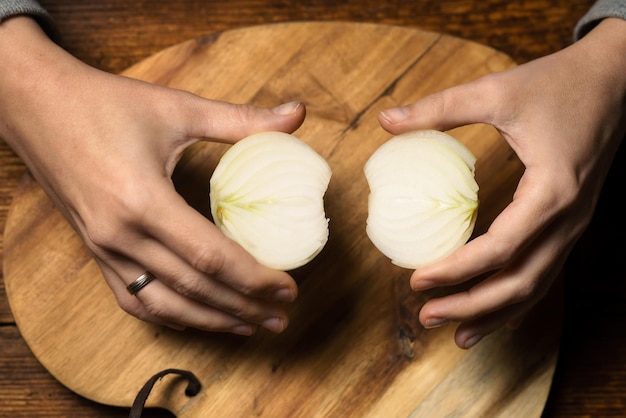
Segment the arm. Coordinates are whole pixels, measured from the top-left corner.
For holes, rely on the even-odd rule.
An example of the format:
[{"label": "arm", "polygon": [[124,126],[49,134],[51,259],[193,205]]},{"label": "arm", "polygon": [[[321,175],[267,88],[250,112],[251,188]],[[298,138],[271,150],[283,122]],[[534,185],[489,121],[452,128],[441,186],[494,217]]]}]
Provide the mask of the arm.
[{"label": "arm", "polygon": [[54,38],[58,36],[57,30],[51,17],[43,7],[35,0],[3,0],[0,4],[0,23],[10,17],[22,15],[27,15],[35,19],[50,37]]},{"label": "arm", "polygon": [[395,134],[419,128],[449,129],[471,123],[487,123],[495,126],[521,159],[526,168],[512,202],[495,220],[486,233],[474,239],[448,258],[412,273],[411,286],[416,291],[460,283],[487,272],[489,276],[467,291],[432,299],[423,306],[418,318],[426,328],[439,326],[449,321],[460,322],[455,339],[460,347],[469,348],[486,335],[505,325],[514,326],[548,291],[574,244],[590,221],[606,174],[626,129],[626,21],[607,17],[580,40],[564,50],[504,72],[489,75],[472,82],[437,93],[408,106],[386,110],[380,114],[380,123],[388,131]]},{"label": "arm", "polygon": [[[260,325],[278,333],[286,327],[288,320],[283,302],[294,301],[297,292],[296,284],[288,274],[266,268],[258,263],[239,246],[219,233],[213,224],[187,205],[174,189],[170,176],[183,150],[192,143],[208,138],[231,143],[255,131],[266,130],[293,131],[303,122],[304,107],[297,103],[266,109],[207,100],[192,94],[106,73],[85,65],[50,40],[35,21],[25,16],[16,16],[0,22],[0,135],[22,158],[36,179],[80,235],[101,269],[120,306],[136,317],[177,328],[191,327],[249,335]],[[125,288],[147,269],[158,277],[134,297]]]}]

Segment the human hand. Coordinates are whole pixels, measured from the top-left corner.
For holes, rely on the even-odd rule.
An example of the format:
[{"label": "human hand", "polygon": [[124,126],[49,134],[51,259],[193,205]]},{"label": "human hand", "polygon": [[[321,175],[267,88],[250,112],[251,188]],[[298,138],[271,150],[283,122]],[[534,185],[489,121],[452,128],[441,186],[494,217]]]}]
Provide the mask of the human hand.
[{"label": "human hand", "polygon": [[[296,299],[297,286],[289,274],[263,267],[238,245],[221,234],[213,224],[189,206],[173,187],[171,175],[184,149],[198,140],[211,140],[231,143],[256,131],[273,130],[291,132],[303,122],[305,110],[300,103],[292,103],[270,109],[212,101],[188,93],[102,72],[82,63],[49,41],[32,20],[22,16],[0,24],[0,51],[3,67],[0,77],[0,134],[23,159],[37,180],[77,231],[94,257],[121,307],[129,313],[144,320],[177,328],[188,327],[250,335],[260,326],[279,333],[287,326],[288,316],[283,303]],[[147,270],[158,277],[133,297],[125,287]]]},{"label": "human hand", "polygon": [[486,123],[495,126],[517,154],[526,168],[511,203],[494,221],[486,233],[477,237],[446,259],[415,271],[411,277],[411,286],[416,291],[459,284],[483,274],[487,277],[467,290],[432,299],[425,303],[419,314],[419,320],[428,329],[451,321],[460,322],[454,339],[460,348],[469,348],[490,333],[506,325],[515,327],[529,310],[547,293],[576,241],[590,221],[603,183],[614,154],[625,132],[626,52],[626,22],[616,19],[606,19],[584,38],[562,51],[507,71],[486,76],[475,81],[436,93],[408,106],[384,110],[379,116],[380,125],[392,134],[427,128],[446,130],[472,123]]}]

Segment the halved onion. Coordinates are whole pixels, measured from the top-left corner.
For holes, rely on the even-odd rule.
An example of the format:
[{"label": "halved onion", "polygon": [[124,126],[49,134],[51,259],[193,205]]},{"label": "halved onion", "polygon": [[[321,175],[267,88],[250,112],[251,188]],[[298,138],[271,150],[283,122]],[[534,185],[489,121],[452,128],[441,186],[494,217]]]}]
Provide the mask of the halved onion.
[{"label": "halved onion", "polygon": [[367,162],[364,170],[370,189],[366,232],[373,244],[397,266],[415,269],[445,258],[465,244],[472,234],[477,215],[478,203],[478,186],[474,177],[475,156],[462,143],[446,133],[432,130],[410,132],[394,137],[377,149]]},{"label": "halved onion", "polygon": [[320,252],[328,240],[328,220],[325,215],[323,199],[331,177],[331,169],[325,160],[308,145],[294,136],[280,132],[262,132],[247,137],[234,144],[221,158],[210,180],[210,205],[215,224],[226,235],[238,243],[262,264],[275,269],[290,270],[306,264]]}]

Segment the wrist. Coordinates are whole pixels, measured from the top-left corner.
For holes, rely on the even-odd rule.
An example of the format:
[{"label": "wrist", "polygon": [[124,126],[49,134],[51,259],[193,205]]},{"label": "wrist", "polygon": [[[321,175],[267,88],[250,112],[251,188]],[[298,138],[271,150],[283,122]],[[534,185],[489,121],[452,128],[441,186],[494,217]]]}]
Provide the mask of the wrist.
[{"label": "wrist", "polygon": [[603,87],[610,90],[611,94],[620,94],[623,104],[626,104],[626,69],[626,20],[615,18],[606,18],[601,22],[583,38],[574,45],[584,48],[584,53],[581,57],[582,60],[588,60],[603,82]]},{"label": "wrist", "polygon": [[35,65],[45,57],[46,53],[50,52],[54,49],[60,49],[43,31],[41,27],[30,17],[25,15],[12,17],[0,23],[0,61],[4,63],[0,72],[0,88],[10,87],[9,83],[13,78],[19,77],[21,81],[27,79],[31,72],[39,70]]},{"label": "wrist", "polygon": [[35,20],[27,16],[15,16],[0,23],[0,80],[0,135],[21,157],[23,149],[29,147],[26,143],[31,136],[23,134],[24,129],[32,125],[36,114],[43,108],[52,106],[57,99],[59,91],[63,91],[66,82],[76,76],[76,63],[81,63],[51,40]]}]

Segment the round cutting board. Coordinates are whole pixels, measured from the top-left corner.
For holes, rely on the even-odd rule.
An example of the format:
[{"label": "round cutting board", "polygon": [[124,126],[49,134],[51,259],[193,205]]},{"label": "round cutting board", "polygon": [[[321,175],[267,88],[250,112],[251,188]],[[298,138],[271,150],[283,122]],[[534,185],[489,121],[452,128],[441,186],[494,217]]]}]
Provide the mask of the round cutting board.
[{"label": "round cutting board", "polygon": [[[393,265],[369,243],[365,231],[368,189],[362,166],[374,150],[391,137],[377,125],[376,113],[385,108],[408,103],[433,92],[515,65],[506,55],[487,47],[445,35],[404,27],[350,23],[290,23],[239,29],[192,40],[161,52],[127,70],[124,75],[190,91],[209,98],[268,106],[298,99],[307,105],[307,119],[296,134],[327,159],[334,173],[325,200],[332,236],[324,251],[307,266],[292,273],[300,283],[300,298],[292,305],[290,327],[281,335],[262,332],[248,338],[190,330],[179,332],[142,322],[119,310],[111,293],[77,235],[30,176],[23,177],[11,208],[5,232],[4,278],[9,301],[21,333],[40,362],[66,387],[95,402],[128,407],[145,382],[161,370],[172,368],[189,370],[199,378],[203,387],[198,395],[186,398],[182,380],[166,376],[154,387],[146,405],[167,408],[178,416],[265,417],[429,417],[540,416],[549,391],[556,362],[560,329],[559,309],[548,310],[515,331],[501,330],[466,352],[453,343],[454,325],[426,331],[418,324],[417,315],[422,303],[434,294],[410,292],[409,272]],[[496,215],[509,203],[523,167],[491,126],[473,125],[452,132],[476,154],[481,205],[476,233],[484,231]],[[200,143],[188,149],[177,168],[173,182],[190,204],[206,215],[208,179],[226,145]]]}]

